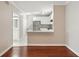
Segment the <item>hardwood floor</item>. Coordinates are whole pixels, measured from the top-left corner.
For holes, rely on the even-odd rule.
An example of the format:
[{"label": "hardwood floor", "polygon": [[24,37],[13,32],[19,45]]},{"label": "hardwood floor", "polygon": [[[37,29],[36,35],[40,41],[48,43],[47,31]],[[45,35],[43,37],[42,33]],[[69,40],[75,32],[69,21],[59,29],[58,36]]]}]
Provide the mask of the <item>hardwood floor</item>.
[{"label": "hardwood floor", "polygon": [[2,57],[76,57],[78,56],[74,54],[74,53],[64,46],[21,46],[17,47],[14,47],[12,48],[3,55]]}]

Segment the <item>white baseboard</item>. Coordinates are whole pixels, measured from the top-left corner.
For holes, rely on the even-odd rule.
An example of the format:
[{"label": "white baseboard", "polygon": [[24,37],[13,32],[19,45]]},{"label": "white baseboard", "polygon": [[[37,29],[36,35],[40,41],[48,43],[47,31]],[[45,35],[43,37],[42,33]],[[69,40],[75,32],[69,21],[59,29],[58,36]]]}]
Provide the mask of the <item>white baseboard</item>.
[{"label": "white baseboard", "polygon": [[26,44],[17,44],[13,45],[13,47],[18,46],[29,46]]},{"label": "white baseboard", "polygon": [[79,53],[75,51],[70,47],[67,45],[65,45],[65,46],[78,56],[79,56]]},{"label": "white baseboard", "polygon": [[11,46],[4,50],[0,55],[1,56],[5,53],[11,48],[14,46],[12,44]]},{"label": "white baseboard", "polygon": [[65,46],[65,44],[29,44],[26,46]]}]

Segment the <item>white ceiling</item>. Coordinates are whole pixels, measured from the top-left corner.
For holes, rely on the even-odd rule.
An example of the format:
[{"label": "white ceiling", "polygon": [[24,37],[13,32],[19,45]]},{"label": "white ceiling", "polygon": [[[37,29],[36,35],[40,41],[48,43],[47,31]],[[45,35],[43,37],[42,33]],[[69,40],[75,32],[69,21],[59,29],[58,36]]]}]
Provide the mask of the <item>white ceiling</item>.
[{"label": "white ceiling", "polygon": [[54,5],[67,5],[69,2],[70,1],[54,1]]},{"label": "white ceiling", "polygon": [[65,1],[55,1],[57,2],[49,1],[15,1],[13,2],[9,2],[11,3],[21,11],[24,12],[28,13],[31,12],[29,13],[33,12],[37,12],[42,10],[51,9],[53,8],[53,4],[56,5],[66,5],[68,3]]}]

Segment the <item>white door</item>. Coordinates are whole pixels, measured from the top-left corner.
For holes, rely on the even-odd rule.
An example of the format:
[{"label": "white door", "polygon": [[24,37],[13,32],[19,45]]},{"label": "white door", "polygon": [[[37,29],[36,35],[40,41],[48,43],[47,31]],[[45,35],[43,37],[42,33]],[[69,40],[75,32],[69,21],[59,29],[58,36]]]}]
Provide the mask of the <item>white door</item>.
[{"label": "white door", "polygon": [[13,17],[13,45],[17,45],[19,42],[19,17],[18,16],[14,14]]}]

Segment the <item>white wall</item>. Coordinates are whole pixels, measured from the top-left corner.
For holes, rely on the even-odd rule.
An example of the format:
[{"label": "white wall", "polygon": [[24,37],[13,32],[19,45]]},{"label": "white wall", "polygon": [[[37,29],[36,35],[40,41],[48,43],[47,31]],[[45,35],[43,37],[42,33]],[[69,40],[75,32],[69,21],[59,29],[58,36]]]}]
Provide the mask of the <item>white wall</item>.
[{"label": "white wall", "polygon": [[67,42],[66,42],[68,46],[74,50],[75,52],[79,53],[79,2],[78,1],[76,2],[70,2],[66,7],[66,37],[67,41],[66,39]]},{"label": "white wall", "polygon": [[12,12],[10,4],[9,6],[7,2],[1,2],[0,0],[0,53],[1,55],[4,51],[5,50],[10,47],[13,43],[11,42],[13,42],[12,37]]}]

